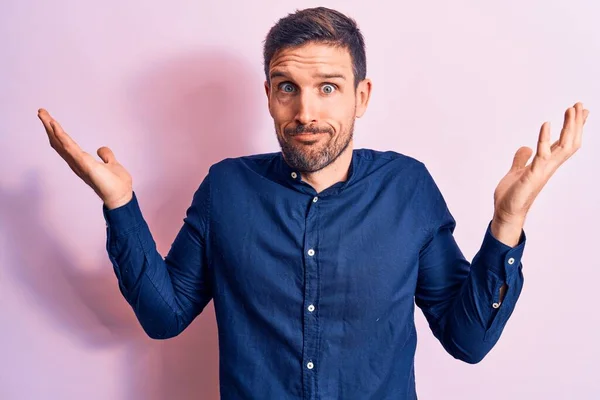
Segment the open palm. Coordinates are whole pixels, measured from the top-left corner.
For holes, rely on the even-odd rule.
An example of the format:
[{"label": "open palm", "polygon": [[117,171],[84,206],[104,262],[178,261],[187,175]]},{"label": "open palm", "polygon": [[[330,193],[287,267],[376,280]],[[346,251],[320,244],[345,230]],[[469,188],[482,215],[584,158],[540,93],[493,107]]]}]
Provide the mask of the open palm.
[{"label": "open palm", "polygon": [[550,125],[547,121],[541,127],[537,145],[537,151],[531,163],[526,165],[534,150],[528,147],[522,147],[516,152],[511,169],[498,185],[494,193],[494,205],[495,217],[504,222],[524,221],[527,213],[537,196],[556,170],[581,147],[583,128],[588,116],[589,111],[583,108],[583,104],[579,102],[566,110],[563,125],[559,139],[550,145]]},{"label": "open palm", "polygon": [[102,162],[96,159],[88,153],[82,150],[76,142],[66,133],[58,122],[44,109],[39,109],[38,116],[44,125],[51,146],[67,163],[70,167],[86,184],[90,186],[110,209],[126,204],[132,197],[132,177],[116,159],[112,151],[107,147],[101,147],[96,151]]}]

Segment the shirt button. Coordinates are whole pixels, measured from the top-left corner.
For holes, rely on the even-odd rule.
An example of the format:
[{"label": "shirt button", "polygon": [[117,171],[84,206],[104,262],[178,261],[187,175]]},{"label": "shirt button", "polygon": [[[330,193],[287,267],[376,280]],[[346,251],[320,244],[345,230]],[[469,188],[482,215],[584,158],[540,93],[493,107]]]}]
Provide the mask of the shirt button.
[{"label": "shirt button", "polygon": [[492,307],[495,309],[499,308],[500,307],[500,303],[493,303]]},{"label": "shirt button", "polygon": [[309,312],[313,312],[315,309],[314,304],[313,306],[312,304],[308,306],[308,310]]},{"label": "shirt button", "polygon": [[313,200],[314,204],[315,203],[318,201],[318,197],[314,197]]},{"label": "shirt button", "polygon": [[310,256],[314,256],[315,252],[313,249],[309,249],[308,251],[308,255]]},{"label": "shirt button", "polygon": [[307,364],[307,368],[309,369],[313,369],[314,368],[314,364],[312,362],[308,362]]},{"label": "shirt button", "polygon": [[515,261],[514,258],[512,258],[512,257],[508,259],[508,264],[512,265],[512,263],[513,265]]},{"label": "shirt button", "polygon": [[297,178],[297,174],[296,172],[292,172],[291,175],[292,178],[295,179]]}]

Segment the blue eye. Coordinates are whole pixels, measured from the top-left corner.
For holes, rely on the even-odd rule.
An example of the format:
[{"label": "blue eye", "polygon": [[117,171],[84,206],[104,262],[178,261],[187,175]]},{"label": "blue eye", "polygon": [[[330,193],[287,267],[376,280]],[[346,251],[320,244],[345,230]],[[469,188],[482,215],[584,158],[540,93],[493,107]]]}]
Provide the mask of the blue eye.
[{"label": "blue eye", "polygon": [[289,83],[282,83],[280,86],[280,88],[283,92],[288,93],[293,93],[295,89],[293,85]]},{"label": "blue eye", "polygon": [[336,87],[332,84],[325,84],[322,88],[322,89],[325,94],[329,94],[333,93],[336,89]]}]

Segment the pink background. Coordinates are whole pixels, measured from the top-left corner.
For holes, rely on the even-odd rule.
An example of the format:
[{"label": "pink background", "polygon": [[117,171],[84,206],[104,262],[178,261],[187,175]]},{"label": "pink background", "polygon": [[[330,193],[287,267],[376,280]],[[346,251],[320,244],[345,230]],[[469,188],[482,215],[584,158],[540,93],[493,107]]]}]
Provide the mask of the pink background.
[{"label": "pink background", "polygon": [[[88,152],[108,144],[133,176],[143,210],[163,255],[174,238],[192,195],[211,164],[225,157],[278,150],[263,90],[261,47],[268,28],[279,18],[296,9],[317,5],[311,1],[145,1],[3,0],[0,15],[0,363],[0,399],[214,399],[218,398],[217,340],[212,303],[182,336],[163,342],[147,339],[121,295],[104,249],[105,231],[99,198],[75,176],[51,148],[36,114],[38,107],[46,107]],[[598,310],[600,200],[598,119],[600,115],[600,6],[591,1],[534,1],[488,2],[459,0],[451,2],[402,2],[384,7],[373,1],[332,1],[323,3],[357,18],[368,45],[368,73],[375,85],[368,113],[357,123],[356,146],[395,150],[420,159],[429,166],[459,224],[455,234],[467,258],[475,256],[492,212],[492,194],[520,145],[535,146],[541,122],[551,120],[553,139],[559,134],[564,110],[579,99],[591,110],[581,150],[557,172],[536,201],[525,226],[529,239],[524,258],[525,290],[500,342],[483,362],[473,367],[450,358],[432,336],[420,311],[416,315],[419,333],[416,374],[419,399],[600,399],[598,374],[600,314]]]}]

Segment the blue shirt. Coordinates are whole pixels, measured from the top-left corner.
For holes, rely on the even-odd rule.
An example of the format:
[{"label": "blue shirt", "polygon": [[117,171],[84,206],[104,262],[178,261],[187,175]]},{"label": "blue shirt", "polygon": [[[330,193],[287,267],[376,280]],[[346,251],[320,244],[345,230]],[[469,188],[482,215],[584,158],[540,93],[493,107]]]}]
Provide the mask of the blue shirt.
[{"label": "blue shirt", "polygon": [[[521,260],[525,243],[524,231],[514,249],[493,238],[488,224],[479,250],[471,263],[465,259],[453,236],[455,222],[440,191],[423,163],[397,152],[354,149],[348,179],[318,193],[287,165],[280,152],[227,159],[213,165],[194,195],[178,235],[165,258],[160,255],[135,197],[126,205],[112,210],[102,207],[107,225],[107,250],[122,292],[148,336],[163,340],[180,334],[213,299],[218,329],[219,347],[220,394],[222,399],[361,399],[416,399],[414,360],[417,339],[414,321],[415,304],[422,310],[435,337],[451,356],[469,363],[477,363],[493,348],[515,306],[523,285]],[[508,288],[501,304],[499,290],[505,282]]]}]

